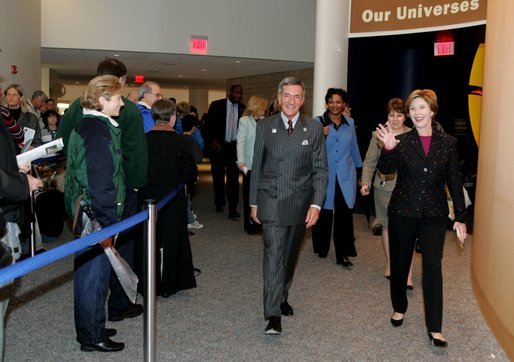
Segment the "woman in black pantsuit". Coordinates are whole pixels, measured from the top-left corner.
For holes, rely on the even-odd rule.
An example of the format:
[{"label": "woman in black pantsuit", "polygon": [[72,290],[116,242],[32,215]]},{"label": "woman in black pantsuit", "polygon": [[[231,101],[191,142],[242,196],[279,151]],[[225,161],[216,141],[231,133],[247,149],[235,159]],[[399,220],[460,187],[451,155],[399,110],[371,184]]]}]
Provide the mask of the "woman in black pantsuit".
[{"label": "woman in black pantsuit", "polygon": [[[176,118],[175,111],[176,107],[174,102],[165,99],[155,102],[152,108],[152,116],[155,121],[155,127],[147,133],[148,157],[148,182],[140,191],[140,200],[151,199],[159,200],[188,179],[188,175],[194,170],[195,164],[185,137],[177,134],[173,129]],[[157,239],[159,252],[157,256],[157,293],[164,297],[169,297],[178,291],[197,287],[193,268],[192,255],[187,228],[187,199],[183,188],[170,202],[159,211],[157,226]],[[142,245],[139,245],[139,254],[142,255]]]},{"label": "woman in black pantsuit", "polygon": [[427,332],[431,343],[438,347],[446,347],[447,343],[441,331],[443,302],[441,261],[443,253],[448,211],[446,185],[453,200],[456,221],[453,226],[462,245],[466,236],[465,209],[462,180],[459,168],[456,139],[433,127],[435,123],[434,117],[438,109],[436,94],[431,90],[413,90],[406,102],[406,108],[414,126],[413,130],[395,137],[392,131],[381,125],[377,128],[377,134],[384,146],[377,168],[384,174],[397,172],[397,183],[390,200],[389,209],[389,224],[391,267],[391,298],[394,311],[390,322],[396,327],[401,326],[408,304],[406,293],[407,277],[417,235],[422,249],[423,271],[423,289]]}]

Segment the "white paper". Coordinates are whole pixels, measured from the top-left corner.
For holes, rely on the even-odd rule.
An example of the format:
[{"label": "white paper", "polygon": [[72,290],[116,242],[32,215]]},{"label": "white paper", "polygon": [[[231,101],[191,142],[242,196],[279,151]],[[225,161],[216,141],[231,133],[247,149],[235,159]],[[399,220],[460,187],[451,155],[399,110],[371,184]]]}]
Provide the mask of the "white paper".
[{"label": "white paper", "polygon": [[62,137],[53,141],[47,143],[38,147],[20,154],[17,158],[18,163],[22,161],[33,161],[54,154],[59,151],[63,149],[63,144]]},{"label": "white paper", "polygon": [[25,126],[23,130],[24,134],[24,138],[23,147],[21,151],[22,153],[28,151],[28,150],[31,145],[35,135],[36,130],[26,127]]},{"label": "white paper", "polygon": [[132,303],[136,303],[137,291],[137,287],[138,279],[136,275],[132,270],[128,264],[120,255],[114,247],[110,247],[108,248],[104,248],[104,251],[108,258],[117,276],[119,281],[127,296]]}]

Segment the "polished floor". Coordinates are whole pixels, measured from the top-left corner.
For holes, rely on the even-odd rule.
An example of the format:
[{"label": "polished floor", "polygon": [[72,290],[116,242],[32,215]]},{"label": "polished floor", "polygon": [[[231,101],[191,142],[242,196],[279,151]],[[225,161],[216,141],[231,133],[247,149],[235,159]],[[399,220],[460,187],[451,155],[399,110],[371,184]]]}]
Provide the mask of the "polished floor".
[{"label": "polished floor", "polygon": [[[470,254],[472,237],[461,251],[453,233],[448,231],[443,262],[444,282],[444,313],[443,330],[449,343],[448,349],[437,349],[429,344],[424,323],[419,256],[415,259],[414,290],[409,292],[409,308],[402,326],[394,329],[389,322],[391,311],[388,282],[384,277],[384,259],[379,236],[371,235],[364,215],[354,215],[358,257],[352,259],[354,267],[348,270],[336,265],[332,249],[326,259],[320,259],[312,251],[310,232],[306,236],[289,300],[295,311],[294,316],[282,318],[283,333],[279,336],[264,335],[265,323],[262,310],[262,236],[249,236],[243,231],[242,222],[230,220],[225,213],[215,213],[209,173],[202,172],[200,191],[193,204],[199,220],[206,227],[194,231],[191,241],[195,266],[201,270],[196,289],[181,292],[167,299],[157,297],[157,334],[156,355],[158,361],[445,361],[509,361],[479,312],[470,284]],[[144,359],[143,317],[106,324],[110,328],[116,328],[118,333],[112,340],[126,342],[125,350],[117,353],[81,352],[75,337],[73,319],[72,266],[74,260],[70,257],[17,280],[15,295],[11,300],[6,323],[5,361],[140,361]],[[63,244],[70,236],[65,233],[58,242],[47,244],[48,248]]]}]

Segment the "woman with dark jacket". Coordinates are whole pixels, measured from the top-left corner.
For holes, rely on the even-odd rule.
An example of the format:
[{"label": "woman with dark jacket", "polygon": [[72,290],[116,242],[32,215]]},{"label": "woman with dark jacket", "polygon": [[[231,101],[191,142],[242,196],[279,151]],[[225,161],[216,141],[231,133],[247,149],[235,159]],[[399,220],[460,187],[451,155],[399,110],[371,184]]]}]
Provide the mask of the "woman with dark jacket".
[{"label": "woman with dark jacket", "polygon": [[[147,184],[139,191],[140,200],[150,199],[159,200],[186,181],[195,168],[196,164],[191,154],[186,138],[176,133],[173,127],[176,119],[176,106],[174,102],[163,98],[152,105],[152,116],[155,121],[155,126],[147,133],[148,159],[148,165]],[[159,250],[157,261],[157,293],[164,297],[168,297],[179,291],[196,287],[196,282],[193,267],[191,247],[189,241],[187,226],[187,200],[185,192],[182,187],[174,198],[159,211],[159,217],[157,223],[157,241]],[[142,255],[142,244],[138,246],[140,252],[135,255]]]},{"label": "woman with dark jacket", "polygon": [[[69,214],[73,219],[80,210],[89,211],[89,217],[97,222],[102,229],[118,222],[122,214],[125,197],[125,182],[122,167],[123,157],[120,144],[121,140],[121,131],[113,118],[119,115],[120,108],[124,105],[121,95],[123,86],[117,77],[109,75],[95,77],[90,81],[82,98],[83,116],[71,133],[68,144],[65,190],[65,202]],[[109,338],[117,332],[113,329],[105,329],[106,318],[105,305],[111,272],[111,265],[101,247],[95,245],[75,254],[74,268],[74,311],[77,340],[81,345],[81,351],[115,352],[124,349],[124,343],[114,342]],[[100,243],[102,247],[110,247],[112,243],[112,236]],[[83,230],[78,236],[88,235]],[[82,200],[79,207],[78,199]]]},{"label": "woman with dark jacket", "polygon": [[384,145],[377,168],[384,174],[397,173],[397,183],[390,200],[389,209],[389,227],[391,270],[390,290],[394,313],[391,318],[391,322],[396,328],[402,324],[408,305],[406,293],[407,277],[417,236],[422,250],[423,278],[423,291],[427,331],[430,342],[436,347],[446,347],[447,343],[442,332],[442,320],[443,294],[441,262],[443,253],[448,213],[447,194],[444,187],[447,185],[453,201],[456,221],[453,226],[462,245],[466,237],[465,208],[462,179],[460,172],[457,151],[457,142],[455,138],[435,128],[435,115],[438,109],[436,94],[431,89],[413,90],[406,102],[406,108],[414,125],[414,130],[396,136],[390,128],[379,125],[377,129],[377,136]]}]

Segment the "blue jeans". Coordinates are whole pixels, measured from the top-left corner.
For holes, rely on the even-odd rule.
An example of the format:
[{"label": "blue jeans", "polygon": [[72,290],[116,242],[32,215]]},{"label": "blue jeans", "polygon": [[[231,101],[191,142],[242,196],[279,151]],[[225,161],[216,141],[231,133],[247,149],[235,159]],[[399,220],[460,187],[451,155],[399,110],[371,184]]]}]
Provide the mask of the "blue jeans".
[{"label": "blue jeans", "polygon": [[100,246],[93,246],[82,251],[76,254],[74,264],[74,309],[75,325],[77,336],[77,341],[82,344],[94,344],[102,342],[106,340],[105,329],[105,321],[106,317],[105,308],[105,302],[111,274],[111,266],[109,261],[103,250]]}]

